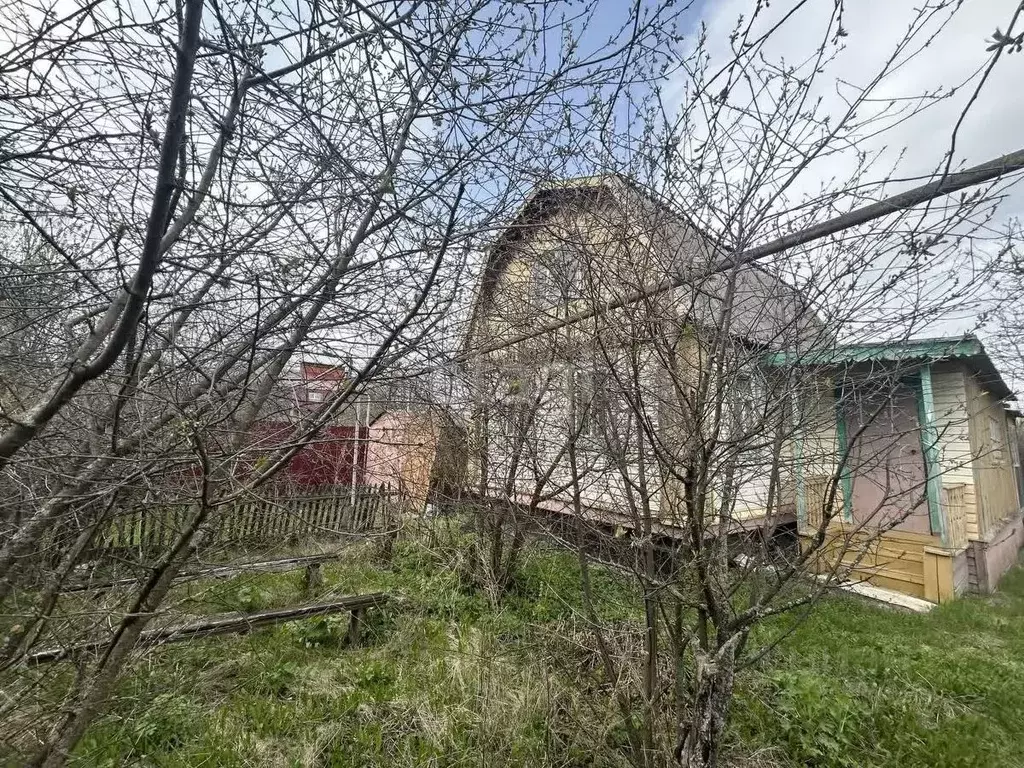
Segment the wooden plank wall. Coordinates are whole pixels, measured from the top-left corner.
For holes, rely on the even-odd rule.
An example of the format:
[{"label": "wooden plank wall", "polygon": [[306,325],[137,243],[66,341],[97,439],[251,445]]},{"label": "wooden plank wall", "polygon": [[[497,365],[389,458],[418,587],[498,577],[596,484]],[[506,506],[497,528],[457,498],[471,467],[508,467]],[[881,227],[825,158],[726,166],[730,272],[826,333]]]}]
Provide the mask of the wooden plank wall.
[{"label": "wooden plank wall", "polygon": [[959,551],[966,547],[968,542],[968,530],[966,492],[968,485],[963,483],[953,485],[943,484],[942,491],[942,508],[946,516],[947,532],[947,544],[952,550]]},{"label": "wooden plank wall", "polygon": [[[835,382],[831,377],[820,376],[809,383],[803,394],[802,420],[798,426],[798,435],[802,459],[797,467],[795,456],[796,447],[793,439],[787,441],[787,451],[793,458],[794,471],[802,473],[803,479],[804,505],[807,516],[802,529],[809,530],[819,526],[829,483],[837,471],[840,450],[834,390]],[[835,511],[840,515],[843,507],[842,485],[838,484],[834,504]],[[792,477],[790,483],[794,504],[796,493],[796,478]]]},{"label": "wooden plank wall", "polygon": [[[837,484],[833,493],[832,484],[832,476],[809,476],[805,478],[806,527],[812,531],[819,528],[826,513],[830,513],[834,520],[839,521],[843,502],[841,485]],[[827,506],[829,493],[833,494],[832,504]]]},{"label": "wooden plank wall", "polygon": [[978,520],[978,533],[971,538],[985,539],[999,528],[998,522],[1016,513],[1019,507],[1008,439],[1007,419],[1005,411],[993,395],[985,390],[974,376],[967,376],[966,380],[970,443],[974,455],[973,468],[973,480],[977,490],[976,501]]},{"label": "wooden plank wall", "polygon": [[966,553],[969,572],[969,587],[972,592],[987,593],[994,590],[1003,574],[1017,562],[1019,552],[1024,543],[1024,527],[1020,513],[1006,521],[985,540],[971,541]]},{"label": "wooden plank wall", "polygon": [[977,547],[973,544],[967,548],[966,554],[968,575],[968,590],[975,593],[984,591],[980,583],[984,576],[984,564],[981,565],[982,570],[979,572],[978,554]]},{"label": "wooden plank wall", "polygon": [[866,530],[856,531],[838,523],[830,527],[830,534],[816,560],[815,567],[819,573],[830,572],[839,559],[843,569],[850,569],[850,577],[917,597],[926,598],[925,549],[941,547],[941,540],[934,536],[894,530],[880,534]]},{"label": "wooden plank wall", "polygon": [[962,369],[949,364],[935,365],[932,377],[937,437],[939,441],[940,468],[944,488],[961,486],[955,501],[962,503],[964,523],[967,539],[979,538],[981,528],[976,502],[974,460],[970,437],[967,381],[970,376]]},{"label": "wooden plank wall", "polygon": [[960,595],[965,594],[972,591],[970,581],[970,548],[969,548],[953,556],[952,564],[953,566],[953,582],[955,594]]}]

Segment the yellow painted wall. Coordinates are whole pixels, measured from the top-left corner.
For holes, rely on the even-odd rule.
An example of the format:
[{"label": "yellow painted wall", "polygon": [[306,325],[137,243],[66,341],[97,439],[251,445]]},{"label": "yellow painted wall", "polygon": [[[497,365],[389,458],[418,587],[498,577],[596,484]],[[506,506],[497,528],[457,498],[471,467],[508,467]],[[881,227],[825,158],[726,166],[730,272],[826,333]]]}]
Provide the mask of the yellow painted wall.
[{"label": "yellow painted wall", "polygon": [[371,485],[385,485],[400,492],[412,510],[421,511],[427,500],[431,474],[436,457],[439,432],[438,425],[429,418],[408,413],[398,412],[383,415],[371,426],[366,467],[366,482]]},{"label": "yellow painted wall", "polygon": [[[839,578],[868,582],[874,585],[935,602],[942,602],[952,597],[952,562],[941,549],[941,541],[938,537],[894,530],[879,534],[871,529],[855,530],[843,524],[836,524],[830,527],[827,539],[812,561],[813,567],[820,573],[836,573]],[[808,539],[804,538],[804,546],[808,546]]]},{"label": "yellow painted wall", "polygon": [[1009,443],[1008,417],[1005,410],[996,398],[982,386],[975,376],[966,378],[968,409],[970,415],[969,434],[974,458],[973,463],[977,515],[978,519],[978,538],[985,538],[998,530],[1002,520],[1016,513],[1019,507]]}]

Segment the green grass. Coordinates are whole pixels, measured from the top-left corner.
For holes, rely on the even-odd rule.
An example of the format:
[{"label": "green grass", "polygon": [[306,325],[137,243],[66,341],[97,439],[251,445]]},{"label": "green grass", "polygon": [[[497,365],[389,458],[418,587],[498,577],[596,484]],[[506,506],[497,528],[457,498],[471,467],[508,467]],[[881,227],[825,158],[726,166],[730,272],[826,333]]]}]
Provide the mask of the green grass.
[{"label": "green grass", "polygon": [[[230,636],[159,649],[140,658],[124,681],[113,708],[93,725],[74,756],[74,766],[625,766],[620,723],[608,696],[596,687],[596,658],[581,614],[578,568],[574,557],[548,550],[533,553],[510,600],[498,611],[461,581],[451,546],[434,549],[408,542],[399,545],[391,568],[381,567],[369,546],[326,568],[324,596],[382,590],[401,595],[395,605],[371,615],[360,648],[345,648],[347,616],[319,618],[281,625],[246,636]],[[728,764],[767,766],[1024,766],[1024,569],[1010,573],[996,596],[963,599],[922,616],[899,613],[840,596],[824,602],[766,661],[741,677],[729,735]],[[185,584],[173,595],[176,610],[191,614],[270,607],[302,601],[300,571]],[[628,581],[596,568],[593,574],[602,620],[628,628],[638,614],[637,597]],[[773,640],[792,627],[791,617],[761,628],[754,644]]]},{"label": "green grass", "polygon": [[[963,598],[922,615],[892,612],[849,597],[835,597],[822,604],[794,633],[761,670],[745,677],[735,711],[734,734],[747,750],[768,749],[778,764],[789,766],[981,766],[1024,766],[1024,568],[1018,566],[1005,577],[998,594]],[[766,628],[759,638],[766,641],[793,620],[788,619]]]},{"label": "green grass", "polygon": [[[542,649],[551,647],[550,637],[583,637],[576,566],[572,558],[548,553],[529,558],[514,595],[496,612],[482,595],[466,588],[447,556],[417,544],[400,545],[390,569],[375,562],[373,548],[354,549],[344,562],[325,566],[322,596],[383,590],[401,595],[394,606],[370,613],[360,648],[345,648],[348,616],[324,617],[285,624],[247,636],[230,636],[161,649],[146,655],[123,683],[113,709],[91,728],[75,755],[72,765],[245,766],[590,765],[595,754],[616,725],[613,716],[578,718],[585,705],[576,691],[549,668]],[[182,585],[173,596],[176,609],[192,614],[273,607],[303,600],[301,571]],[[608,598],[601,605],[603,619],[627,622],[637,607],[629,583],[605,573],[595,573],[596,585]]]}]

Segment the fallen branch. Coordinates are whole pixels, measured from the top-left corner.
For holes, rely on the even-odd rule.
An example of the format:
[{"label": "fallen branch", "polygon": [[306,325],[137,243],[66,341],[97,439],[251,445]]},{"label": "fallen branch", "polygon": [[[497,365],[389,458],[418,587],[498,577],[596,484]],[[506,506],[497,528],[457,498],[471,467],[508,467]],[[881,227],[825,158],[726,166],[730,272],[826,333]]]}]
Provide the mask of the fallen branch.
[{"label": "fallen branch", "polygon": [[[265,626],[316,616],[347,612],[352,613],[352,626],[349,633],[350,641],[354,643],[358,641],[358,627],[361,621],[361,615],[366,609],[381,606],[388,602],[390,596],[382,592],[345,597],[334,601],[262,611],[248,614],[219,614],[184,624],[152,629],[142,632],[136,647],[148,647],[224,634],[243,633]],[[61,648],[52,648],[36,652],[26,656],[25,663],[30,666],[62,660],[104,648],[109,640],[103,639]]]}]

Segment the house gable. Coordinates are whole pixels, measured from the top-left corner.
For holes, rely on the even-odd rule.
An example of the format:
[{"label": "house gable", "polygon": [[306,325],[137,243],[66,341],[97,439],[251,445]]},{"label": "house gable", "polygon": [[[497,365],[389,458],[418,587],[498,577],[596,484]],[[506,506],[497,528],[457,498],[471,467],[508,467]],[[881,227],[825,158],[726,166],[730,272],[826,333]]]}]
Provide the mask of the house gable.
[{"label": "house gable", "polygon": [[[578,311],[591,309],[611,320],[643,314],[681,326],[717,327],[723,318],[726,296],[732,293],[727,334],[773,348],[803,348],[807,343],[798,339],[820,335],[820,324],[797,290],[758,265],[746,265],[732,274],[706,274],[726,251],[702,233],[682,215],[619,176],[570,181],[534,192],[511,224],[501,233],[490,253],[478,291],[466,344],[468,354],[481,346],[491,347],[558,323]],[[600,306],[663,283],[691,271],[696,277],[691,284],[603,313]]]}]

